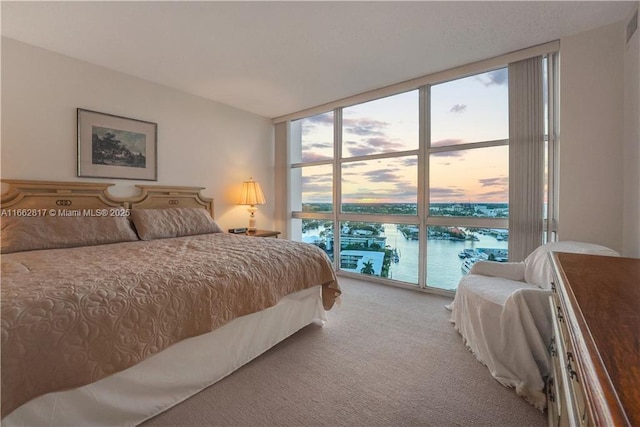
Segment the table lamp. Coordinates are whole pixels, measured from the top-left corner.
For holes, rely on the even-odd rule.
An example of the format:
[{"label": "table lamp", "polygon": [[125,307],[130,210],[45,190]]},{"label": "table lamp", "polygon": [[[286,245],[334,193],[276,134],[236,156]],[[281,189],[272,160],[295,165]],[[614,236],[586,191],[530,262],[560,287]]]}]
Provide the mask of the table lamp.
[{"label": "table lamp", "polygon": [[254,205],[261,205],[266,203],[266,201],[263,192],[259,183],[250,178],[249,180],[243,182],[240,198],[238,204],[243,205],[249,205],[248,210],[250,214],[248,230],[251,231],[256,231],[256,224],[255,213],[258,209]]}]

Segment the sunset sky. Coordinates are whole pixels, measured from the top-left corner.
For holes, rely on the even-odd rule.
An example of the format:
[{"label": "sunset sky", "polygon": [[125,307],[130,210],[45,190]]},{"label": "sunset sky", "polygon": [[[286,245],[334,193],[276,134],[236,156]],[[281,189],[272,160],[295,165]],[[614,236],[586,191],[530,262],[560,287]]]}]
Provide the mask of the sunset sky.
[{"label": "sunset sky", "polygon": [[[452,146],[463,143],[508,139],[508,102],[507,69],[495,71],[431,86],[431,143],[433,147]],[[416,90],[343,109],[343,134],[342,159],[374,154],[418,150],[419,94]],[[508,146],[432,153],[429,165],[430,202],[508,202]],[[394,158],[342,162],[342,199],[344,203],[415,203],[417,199],[417,155],[412,154]],[[302,120],[302,162],[333,158],[333,112],[307,118]],[[332,191],[332,165],[303,168],[303,203],[319,202],[330,203]]]}]

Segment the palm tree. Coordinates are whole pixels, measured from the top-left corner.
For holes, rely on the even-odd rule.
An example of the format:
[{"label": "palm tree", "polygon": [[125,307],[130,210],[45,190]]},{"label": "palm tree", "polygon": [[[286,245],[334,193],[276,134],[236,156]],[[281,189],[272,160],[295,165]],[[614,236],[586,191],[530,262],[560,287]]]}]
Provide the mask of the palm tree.
[{"label": "palm tree", "polygon": [[363,268],[361,269],[361,273],[363,274],[372,275],[375,273],[372,262],[373,261],[369,260],[363,264]]}]

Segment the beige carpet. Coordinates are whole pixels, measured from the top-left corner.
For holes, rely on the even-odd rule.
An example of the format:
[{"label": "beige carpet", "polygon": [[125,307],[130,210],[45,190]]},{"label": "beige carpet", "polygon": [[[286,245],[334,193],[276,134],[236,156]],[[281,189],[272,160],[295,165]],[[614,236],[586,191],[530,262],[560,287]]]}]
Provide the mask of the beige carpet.
[{"label": "beige carpet", "polygon": [[147,422],[144,426],[242,426],[267,425],[300,426],[306,425],[349,426],[361,425],[376,426],[428,425],[433,426],[546,426],[546,415],[535,409],[511,390],[500,385],[463,345],[461,338],[449,321],[449,314],[443,307],[450,299],[417,292],[341,278],[340,282],[344,292],[342,304],[329,312],[329,322],[323,327],[310,325],[223,380],[177,406]]}]

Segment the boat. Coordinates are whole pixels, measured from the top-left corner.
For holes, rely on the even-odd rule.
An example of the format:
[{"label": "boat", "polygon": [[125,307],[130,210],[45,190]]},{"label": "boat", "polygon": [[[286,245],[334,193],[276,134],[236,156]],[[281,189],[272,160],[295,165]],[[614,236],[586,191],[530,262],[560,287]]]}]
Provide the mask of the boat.
[{"label": "boat", "polygon": [[473,266],[477,261],[485,260],[489,259],[487,255],[483,253],[477,253],[476,256],[469,257],[465,259],[461,265],[461,270],[463,274],[467,274],[471,269]]},{"label": "boat", "polygon": [[400,252],[397,250],[399,249],[393,249],[392,252],[392,259],[394,263],[398,263],[400,259]]},{"label": "boat", "polygon": [[461,266],[461,270],[463,274],[467,274],[470,270],[477,260],[476,258],[466,258],[462,264]]},{"label": "boat", "polygon": [[458,254],[458,255],[460,259],[464,259],[472,257],[476,255],[476,253],[475,249],[465,249]]}]

